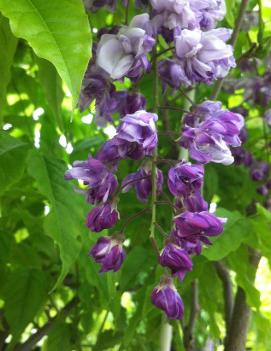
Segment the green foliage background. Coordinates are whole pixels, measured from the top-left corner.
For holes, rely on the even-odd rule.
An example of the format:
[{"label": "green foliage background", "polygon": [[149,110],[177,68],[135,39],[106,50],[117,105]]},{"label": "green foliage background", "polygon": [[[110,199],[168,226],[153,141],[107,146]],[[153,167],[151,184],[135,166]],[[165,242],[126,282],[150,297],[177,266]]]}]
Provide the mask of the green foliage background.
[{"label": "green foliage background", "polygon": [[[86,14],[80,0],[39,0],[0,0],[0,117],[1,121],[0,148],[0,350],[22,350],[22,345],[30,340],[33,333],[49,325],[38,344],[27,349],[56,350],[158,350],[162,314],[150,304],[150,292],[159,280],[161,270],[158,266],[148,238],[150,218],[148,213],[130,224],[126,230],[128,256],[121,270],[115,274],[99,274],[97,265],[88,257],[88,250],[97,239],[97,234],[89,232],[85,226],[85,217],[89,209],[81,196],[73,192],[73,185],[64,181],[63,175],[67,165],[78,159],[85,159],[89,153],[94,154],[110,134],[110,128],[100,129],[94,122],[84,123],[94,116],[94,104],[83,115],[76,108],[81,82],[90,57],[92,37],[96,38],[97,29],[107,25],[123,23],[125,9],[120,3],[114,14],[101,10],[94,14]],[[206,168],[205,197],[218,204],[218,214],[229,219],[224,232],[210,248],[205,249],[202,256],[194,258],[194,269],[178,287],[186,305],[185,320],[189,317],[190,301],[190,283],[197,278],[199,282],[200,311],[195,332],[198,348],[203,347],[208,339],[212,339],[220,351],[225,332],[223,288],[213,262],[223,259],[230,270],[235,291],[238,284],[243,288],[253,312],[248,338],[248,346],[257,351],[271,350],[270,330],[271,320],[270,303],[271,213],[262,206],[262,197],[256,193],[256,185],[251,181],[247,169],[235,166],[226,167],[211,164]],[[249,9],[261,8],[259,23],[240,33],[236,49],[237,59],[255,45],[254,56],[262,61],[270,51],[271,33],[271,2],[250,0]],[[242,104],[249,110],[247,122],[250,137],[245,147],[262,160],[269,159],[269,150],[266,150],[265,137],[270,138],[270,130],[263,131],[263,107],[243,102],[245,90],[240,88],[230,95],[223,91],[219,96],[226,107],[232,108]],[[122,225],[127,217],[143,208],[132,191],[121,196],[119,207]],[[151,107],[153,75],[149,73],[138,85]],[[224,25],[233,28],[240,1],[227,1],[228,11]],[[249,247],[256,249],[263,255],[255,282],[255,270],[249,263]],[[166,205],[158,208],[159,222],[166,230],[170,230],[171,212]],[[174,322],[174,350],[183,350],[181,326]],[[168,155],[172,148],[167,136],[161,135],[158,149],[161,155]],[[211,95],[212,87],[200,86],[196,88],[196,101],[200,102]],[[121,164],[119,178],[136,169],[139,163],[127,161]],[[178,131],[180,123],[180,112],[169,112],[171,130]],[[240,79],[245,75],[236,68],[230,77]],[[265,74],[265,63],[258,65],[259,75]],[[184,102],[181,96],[174,103],[182,108]],[[118,89],[130,86],[130,82],[118,83]],[[129,18],[136,14],[134,4],[130,7]],[[251,213],[248,209],[253,202],[258,207]],[[163,131],[163,117],[157,125]],[[158,242],[162,245],[162,237],[157,233]]]}]

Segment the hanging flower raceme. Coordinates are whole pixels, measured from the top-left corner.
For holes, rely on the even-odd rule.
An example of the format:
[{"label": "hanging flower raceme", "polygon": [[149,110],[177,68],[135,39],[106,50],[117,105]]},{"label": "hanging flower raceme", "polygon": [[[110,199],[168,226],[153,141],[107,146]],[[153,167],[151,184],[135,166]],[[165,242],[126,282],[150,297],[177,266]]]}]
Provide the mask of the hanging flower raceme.
[{"label": "hanging flower raceme", "polygon": [[[235,59],[234,61],[232,46],[225,43],[231,37],[231,30],[223,28],[219,28],[204,32],[198,29],[192,31],[186,29],[181,31],[180,35],[175,37],[175,44],[176,58],[173,60],[169,60],[161,61],[159,65],[159,72],[162,80],[164,78],[167,64],[170,72],[174,69],[176,81],[189,85],[202,82],[206,84],[209,84],[216,79],[225,77],[228,73],[231,67],[235,67]],[[168,81],[166,82],[176,88],[176,82],[171,83]],[[175,64],[179,65],[180,69],[178,71]]]},{"label": "hanging flower raceme", "polygon": [[182,146],[188,149],[191,157],[199,162],[204,163],[213,162],[228,165],[235,162],[229,146],[236,147],[241,145],[239,134],[244,124],[244,120],[241,115],[225,110],[221,110],[221,103],[209,101],[207,101],[194,108],[193,112],[185,117],[185,123],[180,141]]},{"label": "hanging flower raceme", "polygon": [[[128,192],[131,188],[135,188],[138,199],[143,202],[147,201],[150,195],[152,190],[151,167],[146,164],[143,168],[140,168],[137,172],[130,174],[123,180],[122,185],[122,192]],[[163,180],[163,175],[162,171],[157,168],[156,171],[157,196],[162,192]]]},{"label": "hanging flower raceme", "polygon": [[106,203],[92,209],[89,213],[87,217],[87,227],[92,230],[91,231],[95,232],[99,232],[105,229],[109,229],[111,228],[115,225],[119,218],[119,214],[117,210],[116,205],[108,204],[110,203]]},{"label": "hanging flower raceme", "polygon": [[160,283],[153,291],[151,297],[152,302],[155,306],[164,311],[169,319],[173,319],[178,320],[182,319],[183,317],[184,308],[182,300],[175,287],[170,277],[166,276],[161,279]]},{"label": "hanging flower raceme", "polygon": [[122,264],[125,257],[125,253],[122,244],[122,240],[123,240],[122,236],[116,236],[112,237],[103,237],[99,238],[97,242],[90,251],[89,255],[93,257],[96,263],[99,263],[101,266],[100,272],[106,272],[111,270],[115,272],[119,270]]},{"label": "hanging flower raceme", "polygon": [[116,80],[124,78],[126,76],[132,79],[138,79],[142,73],[150,68],[150,64],[147,58],[147,53],[151,51],[155,41],[147,32],[149,21],[149,14],[144,14],[134,17],[129,26],[123,26],[117,34],[103,34],[97,48],[97,65],[109,74],[112,79]]},{"label": "hanging flower raceme", "polygon": [[65,175],[65,179],[69,180],[73,179],[82,180],[87,187],[87,190],[78,190],[86,195],[88,203],[95,204],[102,202],[106,202],[110,196],[114,193],[117,188],[118,184],[116,177],[109,170],[102,162],[94,158],[89,157],[87,161],[75,161],[72,168],[66,171]]}]

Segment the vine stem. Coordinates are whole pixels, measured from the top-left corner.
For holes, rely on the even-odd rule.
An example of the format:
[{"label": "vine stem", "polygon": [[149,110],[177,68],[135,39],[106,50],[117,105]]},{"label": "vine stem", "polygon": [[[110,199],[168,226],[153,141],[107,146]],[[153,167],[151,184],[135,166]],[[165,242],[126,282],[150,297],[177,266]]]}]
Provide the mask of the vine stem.
[{"label": "vine stem", "polygon": [[[151,205],[151,209],[152,215],[151,213],[150,235],[150,239],[153,243],[155,239],[155,234],[156,212],[157,190],[157,185],[156,174],[157,172],[156,165],[158,157],[158,152],[157,147],[156,147],[153,153],[152,160],[152,167],[151,174],[152,188]],[[158,106],[158,80],[157,63],[157,59],[156,57],[157,53],[156,46],[153,51],[153,66],[154,76],[153,97],[153,112],[157,114]]]},{"label": "vine stem", "polygon": [[[242,0],[240,7],[239,15],[238,16],[236,20],[234,29],[232,35],[230,39],[229,44],[231,44],[234,50],[236,44],[241,27],[244,16],[249,2],[249,0]],[[211,100],[216,100],[220,92],[224,82],[224,78],[220,78],[222,79],[217,80],[216,85],[215,83],[214,89],[211,95]]]}]

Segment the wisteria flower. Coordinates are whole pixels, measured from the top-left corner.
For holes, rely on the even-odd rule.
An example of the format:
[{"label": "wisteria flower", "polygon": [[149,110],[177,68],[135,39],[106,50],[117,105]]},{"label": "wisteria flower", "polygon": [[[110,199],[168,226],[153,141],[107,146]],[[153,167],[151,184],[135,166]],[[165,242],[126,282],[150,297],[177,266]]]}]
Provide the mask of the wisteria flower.
[{"label": "wisteria flower", "polygon": [[101,161],[91,157],[89,157],[87,161],[75,161],[72,168],[66,171],[65,175],[65,179],[68,180],[75,179],[82,180],[87,187],[87,190],[79,190],[79,192],[85,193],[87,197],[88,202],[92,204],[96,204],[102,202],[106,202],[110,196],[114,193],[118,185],[117,179],[116,178]]},{"label": "wisteria flower", "polygon": [[[125,192],[129,191],[131,188],[135,188],[138,199],[143,202],[147,201],[151,193],[152,189],[151,168],[146,165],[145,167],[141,168],[136,172],[128,175],[124,179],[122,183],[122,191]],[[163,179],[163,175],[162,171],[157,168],[156,171],[157,196],[162,192]]]},{"label": "wisteria flower", "polygon": [[184,306],[181,298],[172,282],[170,278],[163,278],[160,283],[153,291],[151,297],[152,302],[155,306],[164,311],[169,319],[180,320],[183,318]]},{"label": "wisteria flower", "polygon": [[190,5],[192,10],[196,13],[198,21],[200,25],[201,29],[210,30],[208,29],[213,29],[218,21],[220,21],[225,17],[226,13],[226,7],[225,0],[189,0]]},{"label": "wisteria flower", "polygon": [[105,229],[109,229],[113,227],[115,225],[119,218],[119,214],[116,208],[110,204],[106,203],[92,209],[89,213],[87,217],[87,227],[92,230],[91,231],[95,232],[99,232]]},{"label": "wisteria flower", "polygon": [[191,271],[193,265],[191,260],[187,252],[177,245],[173,243],[168,243],[164,249],[162,251],[159,258],[159,261],[162,266],[170,268],[172,272],[173,276],[178,276],[178,278],[182,281],[187,271]]},{"label": "wisteria flower", "polygon": [[174,219],[175,224],[178,231],[177,236],[184,238],[196,236],[201,236],[205,237],[212,236],[216,236],[222,233],[224,228],[225,219],[217,217],[213,214],[206,211],[198,212],[191,212],[187,211],[178,215]]},{"label": "wisteria flower", "polygon": [[155,41],[151,36],[147,34],[146,30],[149,20],[149,14],[141,14],[143,15],[135,16],[129,26],[123,26],[116,35],[114,34],[103,34],[97,48],[97,64],[109,74],[111,78],[115,80],[120,79],[127,75],[130,78],[137,79],[142,73],[150,68],[150,64],[147,58],[147,53],[151,51]]},{"label": "wisteria flower", "polygon": [[[235,61],[233,55],[233,50],[231,45],[227,45],[226,42],[231,35],[231,30],[223,28],[218,28],[206,32],[196,29],[191,31],[186,29],[182,30],[180,34],[175,37],[175,41],[176,59],[167,61],[159,66],[159,70],[161,73],[161,78],[163,78],[164,65],[168,65],[174,68],[174,64],[178,64],[182,70],[177,71],[175,67],[176,76],[176,80],[189,85],[202,82],[206,84],[209,84],[216,79],[225,77],[228,73],[231,67],[235,67]],[[176,81],[169,85],[176,87]]]},{"label": "wisteria flower", "polygon": [[170,169],[168,173],[168,186],[171,193],[175,196],[187,196],[190,192],[196,191],[200,189],[203,183],[204,169],[202,165],[193,165],[189,162],[183,161]]},{"label": "wisteria flower", "polygon": [[241,141],[239,137],[240,132],[244,125],[244,118],[239,114],[234,113],[227,110],[222,110],[220,103],[210,101],[206,101],[195,108],[193,112],[185,117],[185,123],[180,141],[182,146],[189,149],[190,155],[192,158],[202,163],[214,162],[228,165],[235,162],[229,146],[236,147],[241,146]]},{"label": "wisteria flower", "polygon": [[90,251],[89,255],[93,257],[96,263],[99,263],[101,266],[100,272],[106,272],[111,270],[115,272],[119,270],[122,264],[125,257],[125,253],[122,246],[122,241],[115,237],[101,237],[93,247]]},{"label": "wisteria flower", "polygon": [[198,26],[198,22],[196,14],[190,7],[189,1],[185,0],[169,0],[165,1],[161,0],[151,0],[151,4],[154,11],[154,15],[152,21],[153,27],[155,28],[155,32],[159,32],[162,27],[180,32],[182,29],[186,28],[193,29]]}]

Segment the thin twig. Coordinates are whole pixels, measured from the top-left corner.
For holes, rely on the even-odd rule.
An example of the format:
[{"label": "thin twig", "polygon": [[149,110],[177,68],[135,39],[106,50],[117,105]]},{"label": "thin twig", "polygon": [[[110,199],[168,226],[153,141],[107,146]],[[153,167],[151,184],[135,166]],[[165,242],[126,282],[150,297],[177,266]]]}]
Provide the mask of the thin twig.
[{"label": "thin twig", "polygon": [[166,232],[156,221],[155,225],[161,234],[165,236],[166,238],[168,236],[168,232],[167,234]]},{"label": "thin twig", "polygon": [[228,335],[229,330],[232,316],[233,306],[233,300],[232,283],[231,278],[229,272],[227,268],[224,264],[223,262],[215,262],[215,267],[218,275],[223,285],[224,303],[224,311],[226,327],[226,335]]},{"label": "thin twig", "polygon": [[144,213],[150,210],[149,208],[145,208],[141,210],[135,214],[129,217],[128,218],[125,222],[121,230],[121,232],[125,232],[124,231],[129,224],[134,220],[139,217]]},{"label": "thin twig", "polygon": [[166,106],[159,106],[158,109],[162,109],[163,111],[163,109],[167,110],[171,110],[180,112],[185,113],[189,113],[189,111],[183,109],[178,107],[173,106],[169,106],[170,105]]},{"label": "thin twig", "polygon": [[139,177],[135,179],[133,179],[124,184],[122,184],[119,190],[120,191],[122,190],[127,186],[133,183],[137,182],[141,180],[148,179],[150,178],[150,175],[146,176]]}]

